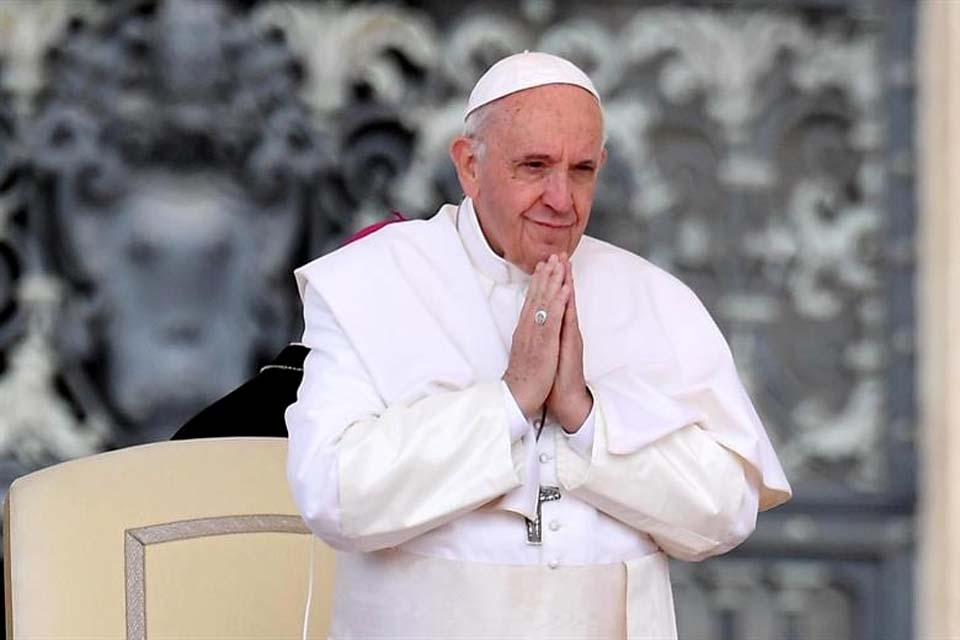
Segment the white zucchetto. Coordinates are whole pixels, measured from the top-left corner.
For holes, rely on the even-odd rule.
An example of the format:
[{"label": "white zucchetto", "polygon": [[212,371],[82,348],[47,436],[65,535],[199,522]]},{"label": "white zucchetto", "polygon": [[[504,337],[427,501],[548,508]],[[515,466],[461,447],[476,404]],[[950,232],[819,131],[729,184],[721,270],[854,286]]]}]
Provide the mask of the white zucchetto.
[{"label": "white zucchetto", "polygon": [[519,91],[550,84],[568,84],[578,86],[591,93],[600,103],[600,96],[589,77],[578,67],[566,59],[547,53],[526,51],[502,59],[489,68],[477,82],[470,95],[464,116],[464,120],[473,111],[482,106]]}]

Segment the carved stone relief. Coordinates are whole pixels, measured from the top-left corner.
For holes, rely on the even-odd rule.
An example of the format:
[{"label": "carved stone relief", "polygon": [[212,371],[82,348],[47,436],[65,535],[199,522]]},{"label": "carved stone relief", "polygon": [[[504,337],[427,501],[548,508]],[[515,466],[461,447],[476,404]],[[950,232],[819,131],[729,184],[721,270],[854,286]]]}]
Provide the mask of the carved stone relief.
[{"label": "carved stone relief", "polygon": [[33,113],[35,101],[45,82],[43,62],[49,46],[60,38],[63,33],[83,21],[96,21],[102,17],[103,8],[92,0],[54,1],[45,2],[8,2],[0,5],[0,58],[4,69],[0,85],[11,96],[13,109],[21,116],[27,116]]},{"label": "carved stone relief", "polygon": [[685,638],[826,638],[849,639],[855,637],[857,623],[855,595],[841,574],[824,563],[786,562],[764,563],[742,560],[726,560],[705,565],[702,570],[677,564],[672,573],[677,608],[684,613],[678,620],[679,636]]},{"label": "carved stone relief", "polygon": [[[36,109],[19,137],[30,179],[29,231],[36,250],[15,287],[48,292],[24,297],[18,307],[28,310],[26,328],[8,347],[8,372],[0,381],[25,410],[45,403],[19,392],[25,383],[16,374],[49,354],[76,414],[110,425],[100,429],[78,420],[79,432],[98,434],[97,448],[166,438],[188,417],[247,378],[258,361],[280,349],[296,330],[298,320],[294,293],[288,283],[292,266],[314,252],[302,238],[324,238],[323,221],[310,215],[330,163],[329,151],[296,93],[302,72],[277,32],[259,32],[243,17],[217,2],[136,2],[85,20],[74,17],[56,40],[46,43],[43,86]],[[55,460],[81,455],[65,441],[48,433],[46,449]],[[23,432],[27,414],[9,414],[5,429]],[[57,406],[63,394],[47,384],[48,406]],[[57,322],[28,320],[31,314],[54,318]],[[52,15],[76,14],[62,7]],[[28,11],[26,33],[35,22]]]}]

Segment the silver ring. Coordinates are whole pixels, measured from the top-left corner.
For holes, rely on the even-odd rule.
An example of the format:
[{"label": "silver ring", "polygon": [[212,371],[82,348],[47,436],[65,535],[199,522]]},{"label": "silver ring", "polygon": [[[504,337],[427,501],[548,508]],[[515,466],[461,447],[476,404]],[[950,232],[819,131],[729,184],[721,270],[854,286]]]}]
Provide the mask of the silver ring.
[{"label": "silver ring", "polygon": [[543,309],[540,309],[535,312],[534,321],[537,325],[541,326],[545,325],[548,316],[547,311]]}]

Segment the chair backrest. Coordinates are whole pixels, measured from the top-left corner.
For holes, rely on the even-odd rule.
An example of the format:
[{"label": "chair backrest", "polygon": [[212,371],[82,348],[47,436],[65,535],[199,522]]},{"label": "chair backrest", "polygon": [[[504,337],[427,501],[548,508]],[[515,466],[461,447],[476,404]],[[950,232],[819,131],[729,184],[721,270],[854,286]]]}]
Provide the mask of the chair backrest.
[{"label": "chair backrest", "polygon": [[309,637],[326,638],[332,588],[333,552],[306,530],[290,497],[285,478],[286,440],[274,438],[222,438],[148,444],[71,461],[21,477],[11,485],[6,502],[4,528],[8,639],[35,638],[190,638],[196,640],[218,638],[300,638],[312,556],[314,565],[314,584]]}]

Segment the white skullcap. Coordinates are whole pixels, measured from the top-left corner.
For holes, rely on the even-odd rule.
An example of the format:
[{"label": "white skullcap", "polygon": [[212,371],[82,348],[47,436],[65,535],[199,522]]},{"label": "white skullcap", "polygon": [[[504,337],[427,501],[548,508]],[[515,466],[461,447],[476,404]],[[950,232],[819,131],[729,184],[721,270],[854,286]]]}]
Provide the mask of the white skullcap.
[{"label": "white skullcap", "polygon": [[568,84],[580,87],[591,93],[600,103],[600,96],[588,76],[574,64],[561,57],[546,53],[525,51],[502,59],[489,68],[477,82],[470,95],[464,118],[478,108],[508,95],[527,89],[550,84]]}]

